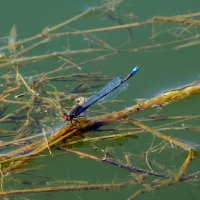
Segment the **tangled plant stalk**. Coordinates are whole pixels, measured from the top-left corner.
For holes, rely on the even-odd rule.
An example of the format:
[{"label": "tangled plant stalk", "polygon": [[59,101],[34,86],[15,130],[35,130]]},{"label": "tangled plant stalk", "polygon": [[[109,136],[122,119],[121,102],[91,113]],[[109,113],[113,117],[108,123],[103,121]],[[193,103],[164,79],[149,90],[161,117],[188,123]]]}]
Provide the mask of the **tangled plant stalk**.
[{"label": "tangled plant stalk", "polygon": [[[0,157],[1,189],[0,196],[5,196],[44,192],[59,191],[90,190],[115,190],[132,185],[139,185],[143,188],[137,191],[129,199],[135,198],[144,193],[148,192],[180,182],[199,177],[199,171],[197,171],[187,174],[187,170],[197,153],[195,148],[174,137],[162,133],[162,127],[152,127],[146,124],[144,119],[132,119],[131,117],[148,109],[155,107],[163,107],[172,103],[191,96],[200,92],[200,85],[199,81],[192,83],[180,88],[167,91],[150,99],[141,101],[129,107],[117,112],[99,114],[95,117],[85,118],[81,118],[71,124],[66,124],[53,130],[46,130],[47,125],[44,126],[44,120],[48,124],[53,123],[60,118],[54,113],[61,113],[67,109],[65,106],[67,101],[71,106],[77,94],[87,93],[87,87],[95,82],[107,80],[108,78],[99,73],[78,73],[63,75],[63,71],[67,71],[72,68],[80,70],[87,64],[100,62],[117,54],[128,53],[150,49],[161,48],[165,46],[175,46],[177,49],[199,44],[199,34],[182,39],[153,44],[149,44],[142,46],[128,49],[115,47],[94,34],[102,32],[110,34],[118,30],[126,30],[131,36],[131,31],[136,28],[145,26],[154,27],[158,24],[164,23],[181,24],[186,27],[200,26],[200,21],[194,17],[200,17],[200,13],[194,13],[170,17],[156,16],[148,20],[103,27],[80,30],[66,31],[66,27],[87,15],[94,14],[98,11],[105,15],[112,10],[114,12],[116,6],[119,6],[120,1],[114,6],[113,4],[106,4],[99,7],[87,10],[59,24],[44,30],[42,32],[25,39],[17,40],[15,27],[12,28],[9,37],[11,42],[4,46],[0,47],[0,68],[5,73],[1,77],[3,80],[3,87],[0,95],[1,107],[1,115],[0,124],[10,123],[12,128],[9,130],[1,128],[1,134],[9,138],[9,141],[1,142],[0,147],[6,149],[6,153],[2,153]],[[19,173],[29,163],[36,159],[41,155],[50,153],[52,156],[57,149],[83,157],[92,159],[97,161],[115,166],[134,174],[134,178],[117,183],[88,184],[73,186],[44,187],[33,189],[11,190],[7,192],[4,188],[4,183],[7,174],[14,173]],[[173,145],[186,151],[187,155],[180,166],[176,173],[166,174],[168,173],[153,170],[150,165],[148,159],[145,160],[150,169],[140,168],[132,165],[128,156],[125,156],[126,163],[109,158],[105,152],[102,157],[74,150],[72,145],[101,142],[113,141],[150,132],[154,138],[158,138],[170,145],[165,148],[173,149]],[[56,51],[32,56],[28,54],[44,44],[49,44],[56,39],[60,40],[64,37],[76,37],[87,38],[94,47],[73,50],[69,49],[62,51]],[[54,61],[59,61],[59,65],[50,71],[38,73],[34,76],[29,77],[23,74],[23,68],[28,68],[32,64],[40,66],[40,61],[54,59]],[[87,133],[120,122],[132,127],[119,130],[124,133],[115,133],[116,130],[108,135],[93,137],[89,137]],[[78,86],[71,93],[61,89],[53,83],[62,83],[62,81],[74,83]],[[199,119],[199,115],[195,116],[181,116],[181,118],[174,118],[176,123],[193,119]],[[93,58],[76,61],[72,56],[83,54],[89,55]],[[148,177],[160,178],[157,182],[152,184]],[[198,127],[189,127],[199,132],[200,128]],[[165,120],[157,118],[158,121]],[[167,131],[171,131],[169,126]],[[39,129],[39,133],[34,133]],[[156,38],[156,35],[151,36]]]}]

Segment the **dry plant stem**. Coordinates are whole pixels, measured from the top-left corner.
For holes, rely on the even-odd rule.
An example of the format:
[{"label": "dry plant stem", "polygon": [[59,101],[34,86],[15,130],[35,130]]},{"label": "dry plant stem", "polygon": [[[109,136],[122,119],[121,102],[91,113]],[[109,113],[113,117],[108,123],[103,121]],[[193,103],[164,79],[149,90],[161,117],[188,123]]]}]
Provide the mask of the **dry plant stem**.
[{"label": "dry plant stem", "polygon": [[106,184],[93,184],[75,185],[71,186],[47,187],[41,188],[43,187],[38,188],[24,189],[20,190],[16,190],[4,191],[0,192],[0,195],[1,197],[19,195],[29,194],[38,193],[50,192],[69,191],[78,191],[97,190],[117,190],[121,188],[123,188],[131,184],[134,184],[134,181],[129,181],[125,182],[116,183]]},{"label": "dry plant stem", "polygon": [[[143,22],[139,22],[122,25],[108,27],[97,29],[86,30],[82,32],[80,31],[71,32],[61,33],[62,34],[73,35],[89,33],[107,31],[111,31],[116,30],[123,29],[140,26],[148,24],[151,24],[155,22],[166,22],[166,21],[178,23],[184,23],[191,25],[195,24],[199,25],[199,21],[197,20],[191,20],[191,19],[187,21],[188,18],[195,17],[199,16],[200,14],[198,11],[197,13],[193,13],[189,14],[176,16],[170,17],[154,17],[153,19],[147,20]],[[75,16],[64,22],[47,29],[41,33],[31,37],[17,42],[11,45],[10,44],[0,48],[0,50],[16,48],[18,46],[20,46],[32,41],[42,38],[47,37],[49,37],[49,34],[64,27],[77,20],[83,17],[92,12],[95,12],[96,10],[95,8],[91,8],[91,9],[85,11],[76,16]],[[57,36],[57,38],[59,34],[58,32]]]},{"label": "dry plant stem", "polygon": [[57,52],[49,53],[41,55],[29,57],[22,57],[11,59],[6,62],[0,64],[0,68],[7,67],[14,64],[17,65],[31,63],[36,62],[53,57],[55,57],[65,55],[74,55],[84,53],[88,53],[99,52],[104,50],[105,51],[104,49],[83,49],[81,50],[70,50],[59,52]]},{"label": "dry plant stem", "polygon": [[185,176],[181,178],[183,179],[181,180],[188,180],[194,178],[198,178],[200,175],[200,171],[197,171],[193,173]]},{"label": "dry plant stem", "polygon": [[[3,46],[5,47],[0,48],[0,50],[6,49],[15,48],[28,42],[45,37],[53,39],[54,38],[69,35],[82,35],[94,33],[98,32],[102,32],[118,30],[137,27],[148,25],[160,22],[167,22],[180,23],[192,26],[195,25],[197,26],[200,25],[200,20],[194,20],[189,18],[193,16],[199,16],[199,13],[195,13],[186,15],[182,15],[170,17],[154,17],[151,19],[141,22],[137,22],[126,24],[114,26],[92,29],[78,31],[70,32],[57,33],[53,34],[52,32],[59,29],[80,18],[86,15],[91,12],[95,12],[95,9],[90,9],[66,21],[53,27],[48,29],[37,35],[17,42],[11,45]],[[9,66],[13,64],[22,64],[28,62],[35,62],[39,60],[45,59],[56,55],[64,55],[74,53],[66,51],[64,52],[57,53],[53,53],[37,56],[29,57],[25,57],[8,60],[1,64],[0,63],[0,68],[3,67]],[[34,46],[39,46],[37,45],[42,44],[45,42],[41,42]],[[93,50],[88,50],[88,52],[91,52],[95,50]],[[33,49],[30,46],[29,49]],[[77,50],[76,55],[78,52]],[[84,53],[86,53],[85,50]],[[46,42],[49,40],[45,41]]]},{"label": "dry plant stem", "polygon": [[[133,139],[134,135],[136,138],[138,134],[144,134],[145,132],[145,131],[138,128],[122,128],[117,131],[123,132],[124,133],[111,134],[104,136],[95,137],[91,137],[83,138],[79,140],[69,141],[68,140],[67,145],[73,145],[79,143],[91,143],[104,141],[109,140],[114,140],[126,137],[132,136]],[[157,131],[158,130],[160,131],[173,130],[177,130],[177,128],[172,127],[170,127],[164,128],[164,126],[182,122],[194,119],[196,119],[200,118],[200,115],[198,115],[193,117],[191,116],[177,117],[165,118],[168,119],[182,119],[171,123],[155,127]],[[200,127],[190,127],[182,128],[180,129],[189,130],[199,131],[200,129]],[[132,123],[132,120],[127,119],[126,122],[128,122]],[[150,120],[141,120],[142,122],[145,121],[152,121],[152,119]],[[180,128],[180,127],[178,127],[179,130]],[[1,144],[0,146],[1,148]]]},{"label": "dry plant stem", "polygon": [[5,94],[9,94],[14,93],[19,89],[20,89],[21,84],[20,86],[19,83],[16,87],[8,89],[3,92]]},{"label": "dry plant stem", "polygon": [[190,150],[187,157],[178,173],[176,177],[174,178],[170,178],[166,180],[160,182],[160,183],[153,185],[150,187],[141,189],[136,192],[129,198],[128,198],[129,200],[134,199],[140,196],[145,193],[154,191],[155,190],[163,188],[174,184],[178,182],[178,181],[182,181],[197,177],[199,176],[200,172],[198,171],[190,175],[186,176],[183,177],[184,172],[185,172],[189,165],[191,161],[194,156],[194,151],[192,150]]},{"label": "dry plant stem", "polygon": [[164,188],[162,187],[166,187],[173,184],[173,183],[172,179],[167,179],[166,181],[162,181],[162,183],[155,185],[152,186],[152,184],[150,187],[146,187],[135,192],[132,196],[127,199],[130,200],[131,200],[136,198],[140,196],[145,193],[155,191],[153,190]]},{"label": "dry plant stem", "polygon": [[[13,64],[25,64],[39,61],[44,59],[48,59],[48,58],[61,56],[68,55],[73,55],[83,53],[102,52],[102,51],[107,52],[105,55],[101,56],[98,57],[92,60],[85,61],[78,64],[79,66],[85,64],[89,62],[93,62],[98,60],[105,59],[105,57],[108,57],[114,54],[122,52],[137,52],[143,50],[151,49],[153,48],[157,48],[165,46],[173,45],[192,40],[192,41],[195,40],[199,39],[200,37],[199,35],[194,35],[196,36],[189,37],[185,39],[177,40],[164,43],[160,44],[148,45],[146,45],[142,47],[138,47],[133,49],[116,51],[111,51],[111,53],[109,53],[108,54],[108,50],[104,49],[87,49],[72,51],[66,51],[49,53],[37,56],[27,57],[22,57],[13,59],[13,58],[9,60],[9,59],[5,62],[0,64],[0,68],[7,67]],[[191,45],[194,45],[194,43],[199,43],[197,42],[191,42]],[[181,45],[180,45],[176,47],[178,48],[180,46],[181,48]],[[68,68],[70,66],[69,64]]]},{"label": "dry plant stem", "polygon": [[145,125],[142,123],[138,121],[134,120],[132,120],[133,124],[141,128],[146,131],[150,132],[151,133],[157,137],[167,141],[180,147],[188,151],[188,155],[178,173],[176,177],[175,178],[175,182],[179,181],[181,177],[182,177],[184,173],[187,169],[190,163],[194,157],[196,152],[195,151],[195,150],[186,145],[177,139],[163,134],[158,131],[157,130]]},{"label": "dry plant stem", "polygon": [[83,12],[78,15],[73,17],[68,20],[67,20],[64,22],[47,29],[46,29],[41,33],[39,34],[26,39],[22,40],[10,45],[10,44],[0,48],[0,50],[8,49],[12,49],[17,47],[18,46],[24,45],[26,43],[42,38],[46,37],[46,35],[50,33],[60,29],[79,19],[88,14],[92,12],[93,12],[97,11],[93,8],[92,8],[90,9],[89,9]]},{"label": "dry plant stem", "polygon": [[[197,41],[200,37],[198,34],[191,37],[188,37],[184,39],[176,40],[178,39],[174,40],[171,40],[173,41],[167,42],[159,43],[151,45],[147,45],[135,48],[133,48],[126,51],[130,52],[139,52],[137,51],[152,49],[162,47],[166,47],[168,46],[177,44],[189,41],[191,41],[195,40],[197,43]],[[177,47],[182,46],[180,45],[176,47],[174,48],[178,49]]]},{"label": "dry plant stem", "polygon": [[27,52],[37,47],[39,47],[39,46],[48,42],[50,42],[50,39],[48,38],[44,38],[44,39],[38,42],[36,42],[30,46],[26,47],[27,48],[23,48],[18,52],[16,53],[16,57],[20,57],[24,56]]},{"label": "dry plant stem", "polygon": [[71,32],[66,32],[54,34],[49,35],[52,37],[59,37],[69,35],[81,35],[94,33],[101,32],[112,31],[124,29],[131,28],[139,27],[142,26],[152,24],[159,22],[168,22],[179,23],[189,25],[200,25],[200,21],[198,20],[187,19],[192,16],[190,15],[183,15],[183,18],[180,14],[179,16],[167,17],[163,17],[157,16],[159,17],[154,17],[151,19],[141,22],[136,22],[127,24],[112,26],[99,28],[93,29],[84,30]]},{"label": "dry plant stem", "polygon": [[198,40],[194,40],[196,41],[192,41],[188,43],[181,45],[178,46],[174,49],[178,50],[182,48],[186,48],[191,46],[195,46],[200,44],[200,41]]},{"label": "dry plant stem", "polygon": [[66,126],[60,129],[57,133],[52,136],[51,136],[46,140],[42,139],[38,141],[36,141],[29,145],[23,147],[11,152],[9,152],[7,156],[4,156],[0,157],[0,164],[2,164],[12,162],[12,166],[2,169],[3,174],[5,174],[12,170],[19,168],[23,166],[28,162],[32,161],[35,155],[38,155],[47,150],[51,147],[57,145],[63,141],[64,139],[68,138],[68,139],[74,135],[82,135],[85,131],[85,129],[88,129],[89,124],[87,120],[83,119],[82,118],[82,122],[77,128],[77,126],[76,122],[68,126]]},{"label": "dry plant stem", "polygon": [[200,20],[196,20],[183,16],[179,15],[181,16],[169,17],[164,17],[158,16],[153,18],[155,22],[168,22],[179,23],[187,25],[200,25]]},{"label": "dry plant stem", "polygon": [[160,138],[176,145],[188,151],[188,155],[184,162],[183,163],[177,174],[174,178],[169,178],[166,180],[162,181],[159,183],[149,188],[146,188],[136,191],[133,196],[130,198],[128,199],[133,199],[139,196],[144,193],[148,192],[165,187],[176,183],[181,180],[185,180],[183,176],[192,160],[195,156],[196,153],[195,150],[186,145],[175,138],[165,135],[156,130],[152,128],[147,126],[140,122],[135,120],[132,120],[133,124],[141,128],[146,131],[147,131]]},{"label": "dry plant stem", "polygon": [[196,151],[190,148],[188,152],[188,155],[181,167],[178,173],[175,178],[175,182],[179,182],[177,181],[181,180],[182,177],[186,171],[190,164],[192,160],[195,156],[196,155]]},{"label": "dry plant stem", "polygon": [[151,133],[155,136],[169,142],[169,143],[174,144],[186,150],[187,151],[191,150],[190,149],[189,147],[177,139],[167,135],[163,134],[157,130],[148,126],[145,125],[141,122],[135,120],[131,120],[131,121],[134,125],[139,127],[146,131]]},{"label": "dry plant stem", "polygon": [[8,89],[4,91],[3,90],[3,94],[0,94],[0,102],[7,101],[5,99],[9,97],[10,95],[18,90],[19,90],[21,85],[18,85],[14,88]]},{"label": "dry plant stem", "polygon": [[184,98],[188,97],[192,95],[200,92],[200,84],[197,84],[193,85],[189,85],[183,88],[178,89],[165,92],[151,99],[141,102],[136,105],[132,106],[121,111],[110,113],[112,114],[107,114],[100,117],[97,117],[91,118],[91,121],[93,121],[93,123],[108,124],[112,123],[120,119],[125,118],[132,114],[134,114],[146,109],[156,106],[163,106],[165,105]]},{"label": "dry plant stem", "polygon": [[70,149],[60,147],[58,148],[67,152],[75,154],[80,156],[83,157],[91,159],[105,163],[112,164],[110,165],[116,166],[123,169],[127,170],[131,172],[133,172],[137,174],[143,174],[159,177],[165,178],[169,178],[169,177],[163,174],[158,173],[154,171],[151,171],[135,167],[128,165],[123,164],[106,158],[99,158],[93,155],[77,151]]},{"label": "dry plant stem", "polygon": [[71,32],[66,32],[54,34],[50,34],[51,37],[60,37],[70,35],[74,35],[72,36],[79,35],[83,35],[88,34],[101,32],[112,31],[124,29],[138,27],[151,24],[154,22],[151,20],[147,20],[143,22],[136,22],[127,24],[119,25],[112,26],[99,28],[93,29],[83,30]]},{"label": "dry plant stem", "polygon": [[17,137],[21,138],[26,136],[26,133],[24,133],[31,123],[32,119],[31,115],[32,111],[32,108],[28,110],[26,114],[26,118],[24,123],[17,132]]},{"label": "dry plant stem", "polygon": [[[12,162],[17,160],[15,168],[21,167],[23,164],[23,159],[40,154],[44,151],[48,149],[47,143],[48,142],[49,147],[55,146],[62,142],[65,139],[69,139],[76,135],[82,135],[84,132],[94,128],[97,128],[104,125],[113,123],[120,119],[126,118],[130,115],[151,107],[158,105],[164,105],[180,99],[185,98],[193,94],[200,92],[200,83],[195,85],[190,85],[183,88],[166,92],[158,96],[140,103],[134,106],[128,108],[121,111],[108,114],[98,117],[86,119],[79,119],[79,123],[77,126],[76,122],[62,128],[56,133],[48,138],[48,141],[41,140],[33,142],[33,143],[24,147],[20,148],[15,151],[8,153],[8,156],[4,156],[0,157],[0,163],[7,163]],[[10,168],[5,168],[1,171],[6,172],[10,171]],[[177,140],[176,142],[177,145],[181,145]],[[8,157],[10,153],[10,158]],[[165,137],[168,139],[168,136]]]},{"label": "dry plant stem", "polygon": [[25,110],[31,109],[30,108],[29,104],[28,104],[24,106],[23,106],[20,108],[9,114],[8,114],[0,119],[0,122],[4,122],[7,118],[12,117],[13,117],[17,114]]},{"label": "dry plant stem", "polygon": [[27,104],[27,102],[23,102],[14,100],[10,100],[5,99],[1,100],[0,99],[1,102],[6,103],[13,104],[17,104],[22,105]]},{"label": "dry plant stem", "polygon": [[15,145],[19,144],[19,145],[23,143],[27,143],[32,140],[34,140],[39,137],[43,136],[43,133],[39,134],[38,134],[31,136],[26,137],[19,139],[17,139],[13,141],[14,140],[11,141],[0,143],[0,148],[5,147],[3,148],[10,146],[12,146],[14,144]]},{"label": "dry plant stem", "polygon": [[67,142],[67,145],[73,145],[79,143],[92,143],[97,142],[110,140],[114,140],[130,136],[134,136],[135,135],[144,133],[144,131],[140,130],[138,131],[130,132],[118,134],[112,134],[104,136],[94,137],[96,138],[89,138],[91,137],[80,139],[81,140],[71,141]]},{"label": "dry plant stem", "polygon": [[[141,189],[137,191],[129,198],[127,199],[130,200],[134,199],[140,196],[145,193],[154,191],[165,187],[170,186],[176,183],[177,183],[178,180],[176,178],[174,179],[171,178],[167,179],[163,181],[160,182],[160,183],[149,186],[151,187]],[[196,173],[195,171],[195,173],[188,176],[183,177],[179,180],[187,180],[191,178],[195,178],[196,174],[198,177],[200,173],[199,172],[198,170]]]}]

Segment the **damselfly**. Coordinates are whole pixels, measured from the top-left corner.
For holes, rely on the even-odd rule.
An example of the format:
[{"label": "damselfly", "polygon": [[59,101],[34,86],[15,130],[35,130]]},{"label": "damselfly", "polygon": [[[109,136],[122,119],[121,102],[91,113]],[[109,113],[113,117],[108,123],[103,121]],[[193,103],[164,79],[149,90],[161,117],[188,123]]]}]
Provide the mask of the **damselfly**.
[{"label": "damselfly", "polygon": [[139,67],[137,66],[133,68],[133,69],[125,78],[120,76],[121,77],[117,77],[112,80],[99,91],[95,93],[95,94],[91,96],[85,101],[84,102],[77,105],[71,109],[72,110],[67,113],[62,114],[62,118],[66,121],[71,121],[75,118],[77,118],[81,115],[80,114],[84,112],[91,106],[95,103],[98,102],[102,103],[114,98],[120,93],[125,90],[128,86],[128,84],[127,80],[133,76],[139,69]]}]

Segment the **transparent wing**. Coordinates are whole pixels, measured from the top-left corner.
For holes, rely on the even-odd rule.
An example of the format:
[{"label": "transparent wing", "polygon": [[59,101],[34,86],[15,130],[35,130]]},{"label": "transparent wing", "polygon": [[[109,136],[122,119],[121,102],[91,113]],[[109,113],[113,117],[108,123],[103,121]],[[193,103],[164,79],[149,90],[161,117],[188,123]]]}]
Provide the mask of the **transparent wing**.
[{"label": "transparent wing", "polygon": [[128,85],[128,83],[126,80],[125,82],[120,85],[120,86],[116,88],[111,92],[106,95],[98,101],[100,103],[104,103],[111,100],[116,98],[120,93],[127,89]]},{"label": "transparent wing", "polygon": [[116,78],[111,81],[99,91],[87,99],[86,102],[81,106],[87,107],[87,106],[92,104],[96,102],[97,101],[103,100],[107,95],[112,96],[112,94],[116,88],[117,88],[123,83],[123,79],[122,77],[118,77]]},{"label": "transparent wing", "polygon": [[125,90],[126,89],[128,85],[127,81],[126,80],[125,82],[123,77],[118,77],[112,80],[105,86],[99,91],[90,97],[81,105],[79,109],[77,109],[76,114],[77,115],[78,115],[85,111],[85,110],[96,102],[98,102],[97,101],[102,103],[114,98],[121,92]]}]

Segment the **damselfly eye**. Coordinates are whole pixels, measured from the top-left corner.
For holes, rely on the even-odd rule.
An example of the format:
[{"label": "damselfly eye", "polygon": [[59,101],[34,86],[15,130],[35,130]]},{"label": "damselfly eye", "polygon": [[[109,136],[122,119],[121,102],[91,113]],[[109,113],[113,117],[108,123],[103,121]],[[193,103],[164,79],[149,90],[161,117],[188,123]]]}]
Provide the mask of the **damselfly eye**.
[{"label": "damselfly eye", "polygon": [[73,119],[73,117],[71,116],[67,116],[66,119],[68,121],[72,121]]},{"label": "damselfly eye", "polygon": [[63,112],[61,116],[64,122],[65,121],[72,121],[74,117],[74,116],[69,115],[64,113]]}]

